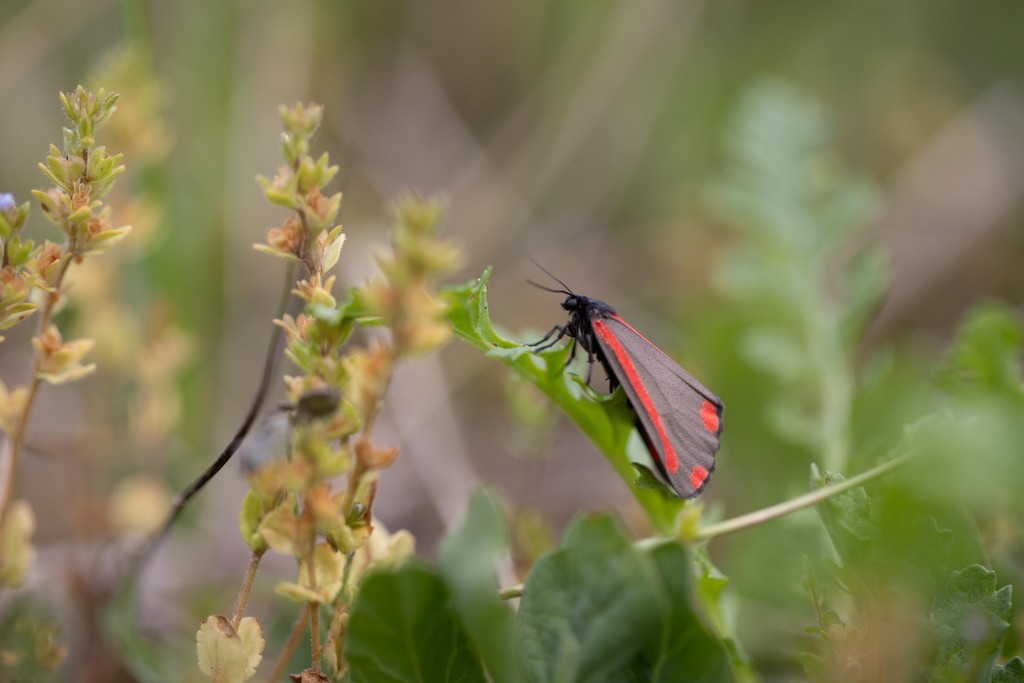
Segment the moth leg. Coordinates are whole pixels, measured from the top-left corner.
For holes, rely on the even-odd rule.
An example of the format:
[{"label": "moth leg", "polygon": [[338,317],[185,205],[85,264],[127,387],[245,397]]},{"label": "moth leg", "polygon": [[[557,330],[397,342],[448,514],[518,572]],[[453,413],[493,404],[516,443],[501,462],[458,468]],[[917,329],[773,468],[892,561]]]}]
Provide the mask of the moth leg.
[{"label": "moth leg", "polygon": [[[535,342],[525,345],[533,348],[537,352],[543,351],[552,347],[560,341],[565,335],[569,333],[568,325],[555,325],[552,329],[539,340]],[[548,340],[557,332],[559,333],[550,343]]]}]

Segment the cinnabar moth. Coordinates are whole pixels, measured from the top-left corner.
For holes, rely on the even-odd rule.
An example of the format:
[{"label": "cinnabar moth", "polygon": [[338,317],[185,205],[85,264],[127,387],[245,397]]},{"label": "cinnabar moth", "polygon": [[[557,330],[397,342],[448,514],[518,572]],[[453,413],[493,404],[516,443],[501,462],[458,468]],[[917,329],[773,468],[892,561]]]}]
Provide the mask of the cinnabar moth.
[{"label": "cinnabar moth", "polygon": [[573,338],[569,361],[574,357],[577,343],[587,352],[590,364],[597,358],[607,372],[611,390],[622,384],[631,407],[637,415],[637,427],[655,463],[654,476],[682,498],[693,498],[701,493],[715,468],[715,458],[723,428],[724,405],[718,397],[620,317],[613,307],[601,301],[576,294],[563,282],[538,264],[545,272],[563,286],[563,291],[530,283],[546,291],[567,294],[562,306],[570,315],[568,324],[554,326],[544,337],[531,345],[537,352],[549,348],[566,336]]}]

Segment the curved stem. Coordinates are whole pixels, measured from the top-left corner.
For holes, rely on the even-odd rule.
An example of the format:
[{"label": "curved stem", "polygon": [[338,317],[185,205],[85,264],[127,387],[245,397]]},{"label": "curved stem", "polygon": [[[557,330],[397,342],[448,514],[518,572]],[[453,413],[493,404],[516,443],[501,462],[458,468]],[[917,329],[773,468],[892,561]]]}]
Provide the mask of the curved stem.
[{"label": "curved stem", "polygon": [[[171,527],[192,499],[228,462],[246,438],[262,408],[269,390],[271,378],[277,357],[277,350],[282,334],[280,326],[274,324],[271,339],[268,345],[260,382],[247,414],[230,442],[210,466],[175,498],[170,512],[161,526],[145,542],[136,555],[136,569],[142,567],[168,533]],[[287,310],[293,285],[295,267],[293,263],[289,263],[285,276],[283,289],[275,318],[280,319]]]},{"label": "curved stem", "polygon": [[684,540],[692,542],[699,542],[745,529],[814,505],[846,491],[860,486],[886,474],[906,463],[913,455],[912,450],[849,479],[831,486],[825,486],[787,501],[725,521],[699,528],[693,536]]}]

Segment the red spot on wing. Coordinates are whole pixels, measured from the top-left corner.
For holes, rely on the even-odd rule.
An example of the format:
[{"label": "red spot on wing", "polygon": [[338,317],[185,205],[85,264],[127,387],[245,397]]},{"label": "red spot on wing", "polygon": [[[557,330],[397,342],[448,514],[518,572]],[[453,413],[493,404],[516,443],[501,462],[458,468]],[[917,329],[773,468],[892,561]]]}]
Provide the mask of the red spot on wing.
[{"label": "red spot on wing", "polygon": [[693,488],[698,491],[708,476],[709,472],[705,467],[699,465],[694,467],[690,475],[690,483]]},{"label": "red spot on wing", "polygon": [[709,401],[705,400],[702,404],[700,414],[701,419],[705,428],[712,433],[717,433],[719,429],[720,423],[716,406]]},{"label": "red spot on wing", "polygon": [[[658,438],[661,443],[664,456],[664,465],[669,473],[676,473],[679,469],[679,459],[662,423],[660,415],[656,409],[629,355],[619,340],[603,320],[598,319],[591,321],[595,332],[614,354],[626,375],[626,380],[635,392],[642,408],[649,418]],[[703,467],[699,467],[704,472],[701,481],[707,476],[707,472]]]}]

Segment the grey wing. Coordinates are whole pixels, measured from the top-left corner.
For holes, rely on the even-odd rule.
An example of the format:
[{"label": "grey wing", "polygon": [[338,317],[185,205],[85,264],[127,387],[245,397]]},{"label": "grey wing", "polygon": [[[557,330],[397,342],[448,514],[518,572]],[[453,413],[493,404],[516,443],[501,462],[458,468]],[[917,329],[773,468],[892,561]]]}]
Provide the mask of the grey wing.
[{"label": "grey wing", "polygon": [[[637,415],[640,431],[660,470],[660,474],[681,497],[694,497],[704,488],[714,467],[722,431],[724,406],[721,400],[689,373],[617,316],[593,321],[602,351],[620,381]],[[602,322],[614,338],[601,333],[600,326]]]}]

